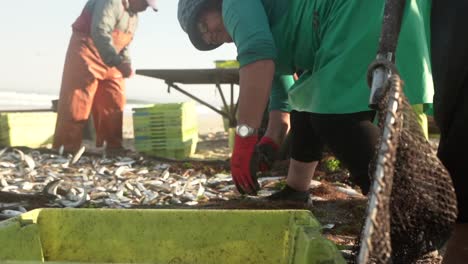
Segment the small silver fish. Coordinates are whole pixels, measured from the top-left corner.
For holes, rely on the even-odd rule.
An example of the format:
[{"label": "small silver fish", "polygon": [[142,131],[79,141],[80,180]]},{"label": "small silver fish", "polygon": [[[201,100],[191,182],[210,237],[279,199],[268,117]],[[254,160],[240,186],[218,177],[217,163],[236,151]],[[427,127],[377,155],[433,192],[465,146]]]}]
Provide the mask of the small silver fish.
[{"label": "small silver fish", "polygon": [[34,170],[34,169],[36,166],[36,164],[33,158],[29,155],[24,155],[24,160],[30,170]]},{"label": "small silver fish", "polygon": [[24,161],[24,154],[21,150],[17,149],[14,149],[14,152],[18,153],[20,157],[20,160],[23,161]]},{"label": "small silver fish", "polygon": [[345,194],[350,195],[348,196],[358,197],[362,197],[363,195],[355,190],[351,188],[337,187],[336,186],[336,190]]},{"label": "small silver fish", "polygon": [[1,187],[5,187],[9,186],[9,185],[6,179],[2,176],[0,176],[0,185]]},{"label": "small silver fish", "polygon": [[64,150],[64,145],[61,145],[58,151],[59,156],[63,156]]},{"label": "small silver fish", "polygon": [[4,210],[0,213],[3,215],[9,217],[15,217],[21,215],[23,212],[15,210]]},{"label": "small silver fish", "polygon": [[8,147],[5,148],[1,150],[0,151],[0,158],[8,149]]},{"label": "small silver fish", "polygon": [[59,185],[62,181],[63,180],[57,179],[59,180],[54,180],[50,182],[44,187],[43,192],[44,193],[52,195],[57,196],[57,189]]},{"label": "small silver fish", "polygon": [[83,188],[75,188],[77,189],[81,192],[81,196],[80,196],[79,200],[75,201],[66,200],[62,199],[58,200],[57,202],[61,205],[68,208],[76,208],[81,206],[86,203],[87,199],[88,199],[88,195],[87,191]]},{"label": "small silver fish", "polygon": [[71,160],[71,164],[75,164],[81,157],[85,151],[86,147],[85,149],[85,146],[82,146],[73,157],[72,162]]}]

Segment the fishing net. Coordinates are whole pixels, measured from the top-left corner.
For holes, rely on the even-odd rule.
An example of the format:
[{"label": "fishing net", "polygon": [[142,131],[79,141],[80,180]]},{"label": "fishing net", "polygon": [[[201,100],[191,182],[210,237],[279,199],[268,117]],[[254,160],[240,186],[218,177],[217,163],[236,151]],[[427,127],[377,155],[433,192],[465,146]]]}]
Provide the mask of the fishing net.
[{"label": "fishing net", "polygon": [[443,247],[450,235],[452,225],[456,219],[456,197],[450,176],[437,157],[434,149],[424,136],[415,114],[404,95],[402,89],[403,84],[398,75],[394,74],[385,83],[385,92],[378,104],[378,117],[381,134],[379,145],[374,159],[370,167],[370,172],[373,184],[369,199],[367,218],[361,239],[361,248],[357,263],[395,263],[399,264],[422,263],[441,263],[441,257],[435,252]]}]

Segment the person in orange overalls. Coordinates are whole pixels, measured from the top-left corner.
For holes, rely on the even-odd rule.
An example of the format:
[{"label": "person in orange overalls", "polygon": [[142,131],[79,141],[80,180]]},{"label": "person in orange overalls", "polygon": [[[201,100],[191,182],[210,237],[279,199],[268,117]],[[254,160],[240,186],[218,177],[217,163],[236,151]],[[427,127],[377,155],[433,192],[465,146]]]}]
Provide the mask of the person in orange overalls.
[{"label": "person in orange overalls", "polygon": [[144,11],[149,6],[156,10],[156,0],[88,0],[81,14],[72,26],[73,31],[66,56],[58,105],[58,114],[54,138],[53,147],[58,150],[62,145],[65,152],[75,152],[81,148],[83,128],[92,112],[96,134],[96,146],[101,147],[105,140],[108,149],[117,151],[122,150],[122,127],[124,106],[126,101],[125,92],[125,79],[134,75],[128,51],[128,47],[132,40],[138,23],[138,13]]}]

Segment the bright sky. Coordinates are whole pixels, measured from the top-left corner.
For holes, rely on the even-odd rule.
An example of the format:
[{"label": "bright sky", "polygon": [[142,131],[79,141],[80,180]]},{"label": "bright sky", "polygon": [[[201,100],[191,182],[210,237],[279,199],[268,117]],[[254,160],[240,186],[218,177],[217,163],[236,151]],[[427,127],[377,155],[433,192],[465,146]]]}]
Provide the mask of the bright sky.
[{"label": "bright sky", "polygon": [[[59,93],[63,65],[66,51],[71,33],[71,25],[79,15],[87,0],[25,0],[20,4],[16,1],[2,1],[2,13],[0,17],[0,47],[2,60],[0,64],[0,90],[54,94]],[[140,15],[139,27],[131,47],[131,54],[134,68],[138,69],[185,68],[214,68],[214,60],[230,60],[236,57],[235,48],[232,44],[223,46],[214,51],[204,52],[197,51],[191,44],[187,36],[180,27],[177,18],[177,0],[159,0],[159,12],[156,13],[149,9]],[[161,81],[154,79],[140,76],[136,76],[127,81],[127,94],[129,99],[140,99],[161,101],[159,99],[175,101],[188,98],[174,91],[168,96],[166,92],[166,85]],[[208,88],[205,93],[214,95],[214,89]]]}]

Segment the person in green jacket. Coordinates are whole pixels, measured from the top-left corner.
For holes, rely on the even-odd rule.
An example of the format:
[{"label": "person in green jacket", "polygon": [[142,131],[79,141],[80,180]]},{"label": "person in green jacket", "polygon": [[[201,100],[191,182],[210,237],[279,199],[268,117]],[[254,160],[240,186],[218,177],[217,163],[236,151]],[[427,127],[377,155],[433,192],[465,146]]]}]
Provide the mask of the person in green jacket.
[{"label": "person in green jacket", "polygon": [[[256,149],[258,145],[273,145],[274,140],[263,138],[258,142],[257,131],[270,94],[271,109],[281,112],[291,109],[292,161],[309,172],[315,170],[315,166],[322,154],[323,147],[327,145],[346,166],[365,194],[369,190],[368,165],[374,153],[380,130],[373,123],[375,112],[368,108],[369,90],[366,83],[367,66],[376,57],[385,1],[365,0],[290,0],[179,0],[178,18],[181,25],[195,47],[200,50],[211,50],[225,43],[234,42],[237,48],[240,73],[239,117],[231,163],[233,179],[241,193],[256,194],[259,186],[255,176],[260,158]],[[429,57],[427,23],[431,2],[426,0],[409,0],[406,8],[396,57],[398,67],[406,84],[405,92],[411,104],[426,104],[432,102],[433,90]],[[312,173],[295,172],[296,184],[292,184],[288,175],[287,186],[281,192],[305,193],[298,186],[308,186]],[[289,90],[279,83],[273,81],[292,74],[300,68],[305,71]]]}]

